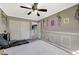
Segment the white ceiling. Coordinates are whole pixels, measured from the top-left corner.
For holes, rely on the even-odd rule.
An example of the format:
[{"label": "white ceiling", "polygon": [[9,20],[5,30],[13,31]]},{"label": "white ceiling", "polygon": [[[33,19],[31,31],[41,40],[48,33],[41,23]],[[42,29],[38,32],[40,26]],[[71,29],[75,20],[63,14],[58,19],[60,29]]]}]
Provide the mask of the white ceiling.
[{"label": "white ceiling", "polygon": [[39,20],[49,16],[58,12],[68,8],[72,6],[78,4],[76,3],[40,3],[38,4],[38,8],[44,8],[48,10],[47,12],[40,12],[39,10],[40,16],[39,17],[34,13],[30,14],[32,15],[27,15],[28,12],[31,11],[31,10],[20,8],[21,5],[31,7],[31,5],[34,3],[0,3],[0,8],[9,16],[17,17],[27,19],[38,21]]}]

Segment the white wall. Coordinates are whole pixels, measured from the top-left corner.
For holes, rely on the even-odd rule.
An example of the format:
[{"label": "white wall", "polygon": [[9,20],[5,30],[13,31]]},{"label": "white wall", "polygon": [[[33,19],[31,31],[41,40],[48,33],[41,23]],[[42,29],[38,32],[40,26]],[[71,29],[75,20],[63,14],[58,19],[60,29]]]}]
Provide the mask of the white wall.
[{"label": "white wall", "polygon": [[7,26],[6,21],[6,15],[0,8],[0,34],[4,32],[3,31],[7,29],[6,26]]},{"label": "white wall", "polygon": [[[42,40],[46,40],[45,41],[53,43],[58,46],[63,48],[68,51],[72,53],[73,52],[79,51],[79,19],[78,21],[75,17],[75,13],[77,8],[77,4],[76,6],[74,6],[70,8],[60,12],[59,12],[61,17],[62,17],[60,26],[59,23],[57,16],[59,14],[57,13],[48,17],[43,20],[42,21]],[[64,19],[67,19],[65,18],[69,18],[69,22],[68,23],[64,23]],[[51,23],[51,20],[54,20],[54,24],[52,27]]]},{"label": "white wall", "polygon": [[[16,40],[29,39],[31,38],[31,22],[33,22],[26,19],[24,19],[13,17],[8,16],[8,18],[7,15],[0,9],[0,34],[1,34],[5,31],[3,30],[8,30],[6,31],[10,33],[10,39],[13,40],[15,39]],[[6,19],[7,16],[7,20]]]},{"label": "white wall", "polygon": [[30,21],[25,20],[21,19],[21,20],[17,18],[11,18],[7,19],[9,20],[9,29],[11,40],[15,40],[13,39],[17,40],[28,39],[30,39]]}]

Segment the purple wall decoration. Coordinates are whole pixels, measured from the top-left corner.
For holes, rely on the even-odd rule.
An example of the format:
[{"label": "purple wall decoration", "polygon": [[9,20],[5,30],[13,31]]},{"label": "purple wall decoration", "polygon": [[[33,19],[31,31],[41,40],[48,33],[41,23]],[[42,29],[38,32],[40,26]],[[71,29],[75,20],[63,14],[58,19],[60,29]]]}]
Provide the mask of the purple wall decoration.
[{"label": "purple wall decoration", "polygon": [[54,20],[51,20],[51,26],[54,26],[55,22]]}]

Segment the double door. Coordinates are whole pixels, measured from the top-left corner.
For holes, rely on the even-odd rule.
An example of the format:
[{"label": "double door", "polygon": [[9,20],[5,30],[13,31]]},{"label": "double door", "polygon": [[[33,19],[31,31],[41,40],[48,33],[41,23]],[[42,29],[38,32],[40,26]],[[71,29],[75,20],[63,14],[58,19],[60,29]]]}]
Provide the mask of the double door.
[{"label": "double door", "polygon": [[30,22],[17,20],[9,20],[9,26],[10,36],[11,40],[15,40],[13,39],[17,40],[28,39],[30,38]]}]

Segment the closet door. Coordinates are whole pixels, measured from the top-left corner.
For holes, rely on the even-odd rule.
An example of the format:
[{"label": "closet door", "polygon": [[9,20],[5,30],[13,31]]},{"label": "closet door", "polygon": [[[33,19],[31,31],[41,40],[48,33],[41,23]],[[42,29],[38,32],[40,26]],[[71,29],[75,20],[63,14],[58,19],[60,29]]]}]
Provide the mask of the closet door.
[{"label": "closet door", "polygon": [[29,39],[30,37],[30,22],[26,21],[18,20],[9,20],[9,24],[10,34],[11,40],[20,40]]},{"label": "closet door", "polygon": [[21,29],[20,27],[21,31],[21,39],[30,39],[30,30],[31,26],[30,28],[30,22],[26,21],[21,21]]},{"label": "closet door", "polygon": [[20,21],[14,20],[9,20],[9,25],[10,35],[10,39],[13,40],[20,40],[21,38],[21,32],[20,25]]}]

